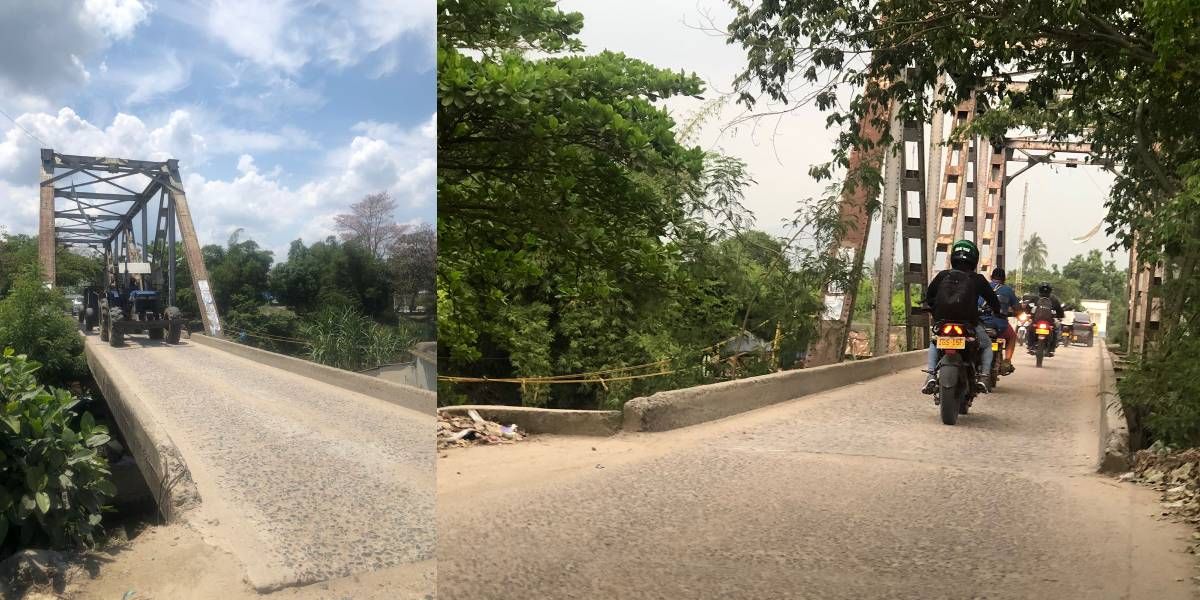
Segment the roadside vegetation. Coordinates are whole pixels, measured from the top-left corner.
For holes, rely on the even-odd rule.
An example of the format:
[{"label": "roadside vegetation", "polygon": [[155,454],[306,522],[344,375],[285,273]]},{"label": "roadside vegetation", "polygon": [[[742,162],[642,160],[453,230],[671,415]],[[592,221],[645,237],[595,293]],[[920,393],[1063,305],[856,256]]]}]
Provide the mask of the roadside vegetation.
[{"label": "roadside vegetation", "polygon": [[0,352],[0,454],[4,465],[0,472],[0,548],[5,556],[18,548],[31,546],[88,547],[98,541],[104,506],[116,493],[103,450],[110,438],[107,428],[97,423],[90,413],[75,411],[80,401],[67,390],[43,386],[36,377],[40,365],[9,347]]},{"label": "roadside vegetation", "polygon": [[512,0],[478,3],[441,0],[438,4],[438,128],[439,236],[446,248],[438,264],[438,308],[442,373],[455,376],[439,388],[439,403],[483,402],[555,407],[612,408],[637,395],[766,371],[797,362],[815,329],[822,282],[830,277],[830,261],[813,250],[831,235],[834,203],[822,198],[805,206],[787,238],[759,232],[739,202],[752,176],[739,160],[697,147],[691,136],[716,103],[680,124],[655,103],[665,98],[701,95],[705,90],[697,76],[665,70],[616,52],[583,54],[581,14],[558,11],[553,0]]},{"label": "roadside vegetation", "polygon": [[[436,235],[430,226],[414,227],[394,223],[395,201],[385,193],[368,195],[336,219],[339,234],[307,245],[301,240],[292,241],[285,261],[276,264],[274,254],[251,239],[243,238],[243,230],[234,231],[224,245],[205,245],[202,251],[227,336],[242,343],[349,370],[363,370],[400,361],[413,343],[436,339],[436,320],[433,293],[437,247]],[[185,314],[199,315],[192,286],[184,284],[178,288],[179,305]],[[190,282],[191,274],[182,258],[176,271],[180,282]]]},{"label": "roadside vegetation", "polygon": [[[101,518],[107,502],[115,493],[108,466],[110,436],[106,425],[97,422],[92,414],[78,410],[83,400],[83,387],[90,378],[82,357],[82,341],[73,320],[68,316],[69,306],[61,290],[45,288],[35,264],[11,261],[11,255],[0,254],[15,271],[8,272],[5,295],[0,300],[0,557],[24,547],[89,547],[99,539]],[[7,250],[12,240],[4,239],[0,243]]]}]

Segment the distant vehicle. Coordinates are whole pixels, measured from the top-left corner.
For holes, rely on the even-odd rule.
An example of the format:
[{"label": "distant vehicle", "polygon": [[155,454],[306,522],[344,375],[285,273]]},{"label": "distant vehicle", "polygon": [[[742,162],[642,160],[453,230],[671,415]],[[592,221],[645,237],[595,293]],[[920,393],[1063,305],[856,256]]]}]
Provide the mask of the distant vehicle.
[{"label": "distant vehicle", "polygon": [[1082,311],[1077,311],[1074,316],[1074,319],[1071,325],[1072,337],[1073,343],[1080,344],[1084,344],[1090,347],[1094,345],[1093,324],[1089,314]]},{"label": "distant vehicle", "polygon": [[71,312],[72,316],[78,316],[83,308],[83,298],[80,296],[70,296],[71,306]]}]

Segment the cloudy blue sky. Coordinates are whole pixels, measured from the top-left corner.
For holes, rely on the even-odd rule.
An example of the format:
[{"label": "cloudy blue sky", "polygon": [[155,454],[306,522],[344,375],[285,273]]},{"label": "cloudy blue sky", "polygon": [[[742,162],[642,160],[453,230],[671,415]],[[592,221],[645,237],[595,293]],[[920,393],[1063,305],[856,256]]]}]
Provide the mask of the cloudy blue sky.
[{"label": "cloudy blue sky", "polygon": [[0,0],[0,109],[16,121],[0,114],[0,227],[11,233],[36,233],[39,143],[30,134],[61,152],[158,160],[178,158],[202,243],[222,243],[238,227],[283,259],[290,241],[301,237],[307,244],[332,233],[332,217],[368,193],[386,190],[396,199],[398,222],[435,222],[435,127],[434,0]]}]

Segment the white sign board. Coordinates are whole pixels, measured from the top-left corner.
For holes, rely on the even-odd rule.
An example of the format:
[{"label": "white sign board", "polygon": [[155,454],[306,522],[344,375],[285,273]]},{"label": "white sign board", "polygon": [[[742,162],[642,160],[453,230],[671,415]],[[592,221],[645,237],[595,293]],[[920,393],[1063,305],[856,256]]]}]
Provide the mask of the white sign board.
[{"label": "white sign board", "polygon": [[845,298],[844,294],[825,294],[825,311],[823,319],[829,321],[833,321],[840,320],[842,316],[842,311]]},{"label": "white sign board", "polygon": [[151,267],[150,263],[144,262],[130,262],[126,263],[122,262],[118,264],[119,273],[140,274],[151,274]]},{"label": "white sign board", "polygon": [[195,283],[200,290],[203,308],[208,318],[210,329],[210,334],[214,336],[220,335],[221,329],[215,303],[207,280],[199,280]]}]

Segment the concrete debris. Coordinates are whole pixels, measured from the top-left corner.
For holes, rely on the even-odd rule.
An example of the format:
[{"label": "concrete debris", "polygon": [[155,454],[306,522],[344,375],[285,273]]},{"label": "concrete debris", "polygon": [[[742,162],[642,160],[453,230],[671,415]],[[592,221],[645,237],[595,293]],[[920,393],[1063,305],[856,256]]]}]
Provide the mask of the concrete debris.
[{"label": "concrete debris", "polygon": [[[1120,481],[1130,481],[1152,487],[1161,493],[1161,505],[1164,510],[1163,515],[1175,520],[1189,523],[1200,527],[1200,448],[1175,450],[1156,443],[1151,448],[1137,452],[1134,457],[1133,470],[1120,476]],[[1187,550],[1195,555],[1200,552],[1200,531],[1193,535],[1193,545]]]},{"label": "concrete debris", "polygon": [[516,425],[503,425],[482,418],[476,410],[470,410],[467,416],[439,414],[437,428],[438,449],[483,444],[499,444],[512,443],[525,439],[526,434],[518,429]]}]

